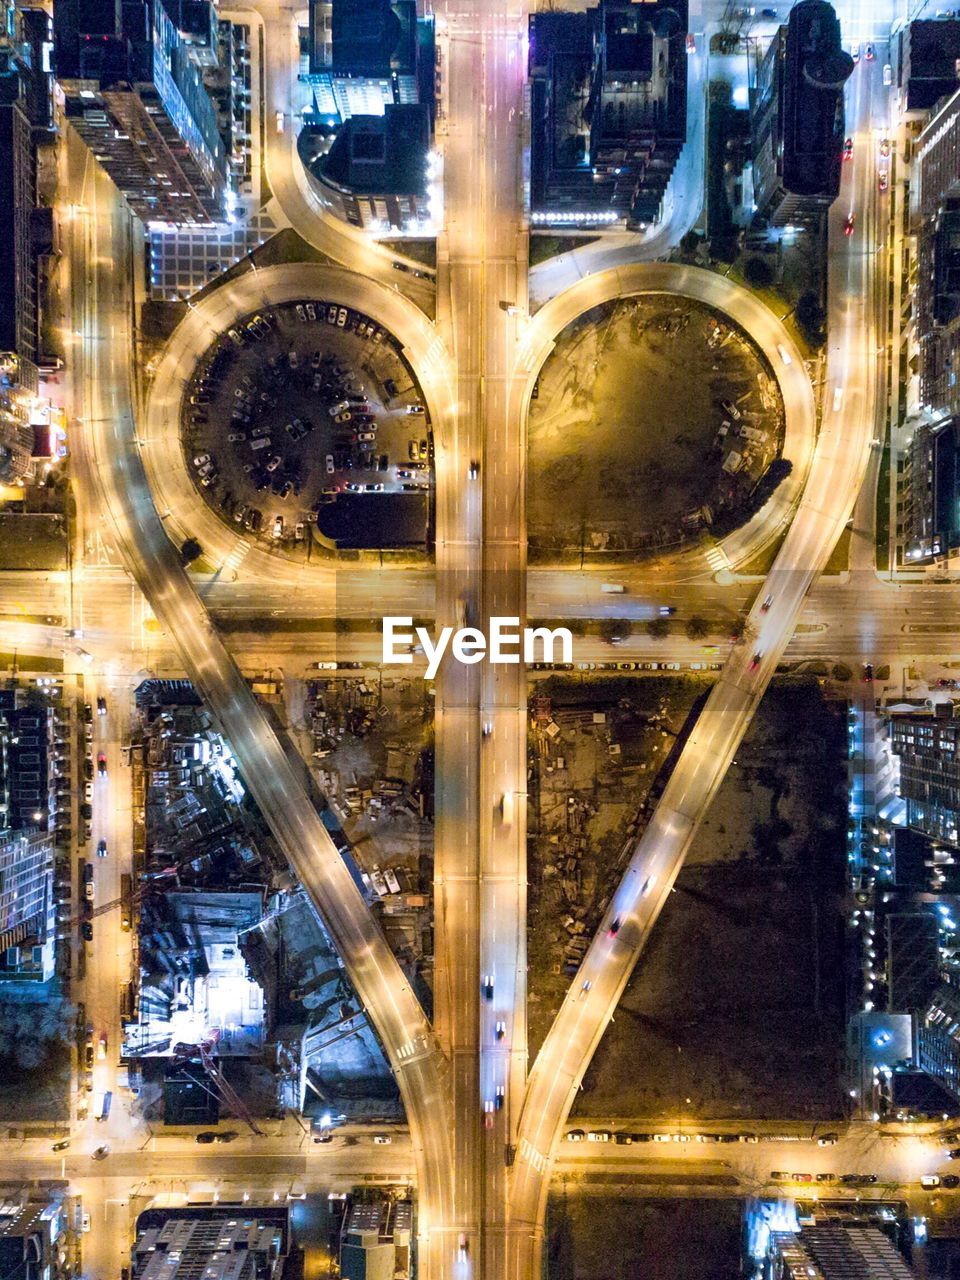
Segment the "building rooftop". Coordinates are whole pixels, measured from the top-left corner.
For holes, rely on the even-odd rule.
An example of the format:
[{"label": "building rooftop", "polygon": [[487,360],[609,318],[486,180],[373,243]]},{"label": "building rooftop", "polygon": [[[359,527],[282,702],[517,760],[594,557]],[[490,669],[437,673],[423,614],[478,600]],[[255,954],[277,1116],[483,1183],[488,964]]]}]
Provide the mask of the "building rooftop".
[{"label": "building rooftop", "polygon": [[957,60],[960,56],[960,21],[953,17],[948,19],[920,20],[909,23],[908,35],[901,45],[903,62],[901,74],[905,89],[905,110],[910,111],[927,111],[934,107],[940,99],[956,91],[958,83]]}]

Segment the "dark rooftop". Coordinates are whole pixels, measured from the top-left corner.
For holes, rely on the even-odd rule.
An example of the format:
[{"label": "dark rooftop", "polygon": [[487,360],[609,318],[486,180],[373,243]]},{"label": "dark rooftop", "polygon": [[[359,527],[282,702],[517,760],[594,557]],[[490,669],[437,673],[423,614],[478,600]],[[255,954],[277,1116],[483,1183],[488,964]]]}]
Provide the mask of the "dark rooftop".
[{"label": "dark rooftop", "polygon": [[334,503],[322,508],[318,517],[318,530],[323,538],[339,548],[366,549],[422,546],[426,543],[427,505],[424,493],[341,494]]},{"label": "dark rooftop", "polygon": [[904,42],[904,48],[908,51],[902,71],[905,82],[907,110],[929,110],[943,97],[954,92],[958,88],[957,61],[960,56],[960,20],[916,20],[909,27],[909,40]]}]

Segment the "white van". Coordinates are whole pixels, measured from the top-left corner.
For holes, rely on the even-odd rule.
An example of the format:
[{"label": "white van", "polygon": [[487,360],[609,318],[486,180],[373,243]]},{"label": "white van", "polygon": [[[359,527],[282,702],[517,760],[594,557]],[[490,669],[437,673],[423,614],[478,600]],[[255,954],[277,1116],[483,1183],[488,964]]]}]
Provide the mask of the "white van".
[{"label": "white van", "polygon": [[601,587],[601,592],[609,594],[621,594],[625,593],[625,588],[623,584],[607,583],[603,583]]}]

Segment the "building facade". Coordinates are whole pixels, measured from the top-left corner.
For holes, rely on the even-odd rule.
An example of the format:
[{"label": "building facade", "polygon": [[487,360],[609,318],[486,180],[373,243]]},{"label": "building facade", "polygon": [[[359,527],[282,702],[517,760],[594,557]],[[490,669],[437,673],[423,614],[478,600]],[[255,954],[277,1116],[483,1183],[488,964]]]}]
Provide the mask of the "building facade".
[{"label": "building facade", "polygon": [[915,305],[916,334],[919,350],[919,392],[922,405],[936,413],[960,416],[960,222],[960,90],[941,103],[918,134],[914,147],[911,190],[912,223],[917,239],[917,275]]},{"label": "building facade", "polygon": [[920,564],[951,555],[960,545],[960,418],[950,417],[933,422],[922,422],[916,428],[904,454],[904,464],[901,479],[901,534],[904,560],[909,564]]},{"label": "building facade", "polygon": [[936,840],[942,840],[957,848],[960,816],[960,756],[958,750],[960,735],[960,721],[953,718],[952,703],[938,704],[936,712],[914,712],[891,715],[890,726],[892,751],[899,758],[900,780],[899,792],[906,803],[908,825]]},{"label": "building facade", "polygon": [[14,980],[45,982],[53,976],[55,957],[54,845],[50,835],[39,831],[20,831],[0,834],[0,982]]},{"label": "building facade", "polygon": [[227,146],[222,135],[218,105],[207,81],[219,66],[218,30],[213,6],[205,0],[188,6],[179,0],[137,0],[117,6],[112,0],[54,0],[55,69],[65,100],[66,116],[125,197],[133,212],[146,224],[208,226],[227,219],[231,193]]}]

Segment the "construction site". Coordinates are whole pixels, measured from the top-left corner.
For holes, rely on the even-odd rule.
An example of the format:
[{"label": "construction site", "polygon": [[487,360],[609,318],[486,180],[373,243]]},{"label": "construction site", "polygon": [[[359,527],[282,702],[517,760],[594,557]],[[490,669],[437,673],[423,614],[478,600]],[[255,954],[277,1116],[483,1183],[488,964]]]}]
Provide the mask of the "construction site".
[{"label": "construction site", "polygon": [[[307,1115],[326,1113],[391,1118],[398,1114],[395,1088],[378,1043],[317,913],[287,868],[248,793],[228,747],[189,683],[149,681],[137,691],[138,723],[131,745],[135,840],[132,881],[124,886],[123,923],[131,926],[136,939],[129,994],[125,1002],[123,1054],[143,1117],[169,1125],[208,1125],[230,1114],[260,1132],[257,1120],[295,1110]],[[338,845],[336,820],[328,810],[323,814]],[[348,847],[341,854],[355,871]]]}]

